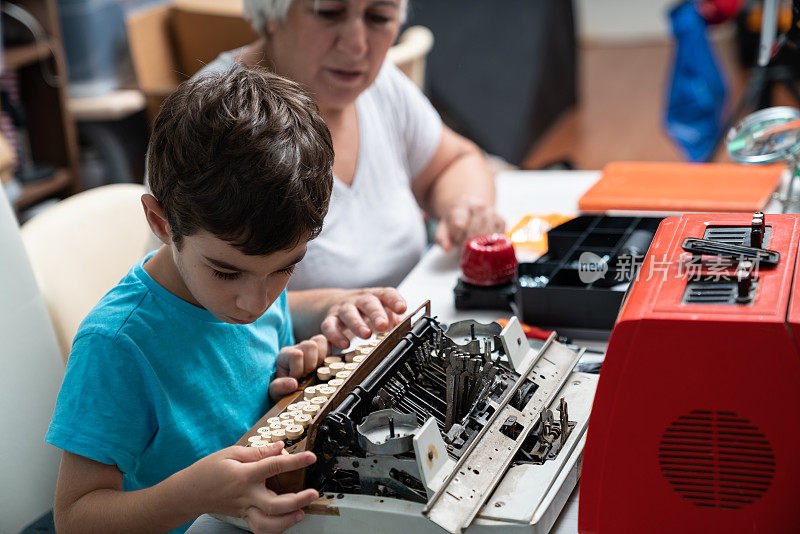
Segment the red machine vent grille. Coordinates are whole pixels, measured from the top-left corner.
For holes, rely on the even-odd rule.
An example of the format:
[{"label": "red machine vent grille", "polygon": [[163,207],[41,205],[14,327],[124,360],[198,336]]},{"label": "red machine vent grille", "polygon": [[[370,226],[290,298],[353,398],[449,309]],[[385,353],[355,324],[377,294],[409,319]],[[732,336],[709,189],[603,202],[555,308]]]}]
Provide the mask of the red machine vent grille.
[{"label": "red machine vent grille", "polygon": [[768,440],[752,422],[732,412],[696,410],[687,415],[681,416],[666,428],[659,445],[659,462],[662,474],[676,492],[697,506],[727,509],[737,509],[755,502],[768,490],[775,472],[775,461],[773,451]]}]

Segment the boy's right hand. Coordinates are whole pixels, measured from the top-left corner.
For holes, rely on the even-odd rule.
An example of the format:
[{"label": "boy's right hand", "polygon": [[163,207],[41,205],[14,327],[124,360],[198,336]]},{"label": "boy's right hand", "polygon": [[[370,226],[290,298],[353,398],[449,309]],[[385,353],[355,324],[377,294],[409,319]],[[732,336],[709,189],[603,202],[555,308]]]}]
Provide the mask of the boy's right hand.
[{"label": "boy's right hand", "polygon": [[324,362],[324,358],[330,354],[330,346],[325,336],[318,334],[295,345],[283,347],[279,352],[276,361],[276,373],[268,387],[268,392],[272,401],[276,402],[284,396],[297,390],[299,379],[313,372]]},{"label": "boy's right hand", "polygon": [[217,513],[245,519],[253,533],[261,534],[282,532],[303,519],[304,515],[302,509],[320,496],[315,489],[307,489],[297,493],[278,494],[266,487],[265,480],[282,473],[306,467],[315,462],[316,456],[310,452],[282,455],[283,443],[278,442],[267,447],[250,447],[232,446],[212,454],[198,461],[184,471],[186,489],[199,500],[198,505],[203,512]]}]

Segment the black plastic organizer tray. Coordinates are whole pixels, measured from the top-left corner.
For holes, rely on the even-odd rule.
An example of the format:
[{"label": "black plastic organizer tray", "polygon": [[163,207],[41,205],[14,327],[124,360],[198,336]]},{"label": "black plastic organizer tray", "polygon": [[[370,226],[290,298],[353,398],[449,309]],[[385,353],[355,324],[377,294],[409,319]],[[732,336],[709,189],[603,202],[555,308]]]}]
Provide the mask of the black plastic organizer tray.
[{"label": "black plastic organizer tray", "polygon": [[584,215],[564,223],[548,231],[548,252],[534,262],[518,264],[515,301],[524,323],[557,330],[562,335],[585,338],[607,338],[613,326],[626,291],[637,271],[662,219],[658,217],[644,217]]}]

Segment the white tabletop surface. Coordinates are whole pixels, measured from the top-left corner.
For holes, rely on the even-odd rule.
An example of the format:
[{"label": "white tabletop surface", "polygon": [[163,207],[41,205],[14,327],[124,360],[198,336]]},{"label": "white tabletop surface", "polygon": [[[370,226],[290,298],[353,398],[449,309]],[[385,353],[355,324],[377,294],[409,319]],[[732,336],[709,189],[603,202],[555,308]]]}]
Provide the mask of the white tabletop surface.
[{"label": "white tabletop surface", "polygon": [[[560,213],[567,215],[578,214],[577,201],[584,192],[596,182],[600,175],[599,171],[504,171],[496,175],[496,208],[505,219],[508,226],[512,226],[526,214]],[[430,299],[432,314],[445,322],[470,318],[485,322],[499,318],[498,312],[472,310],[460,311],[455,309],[453,291],[459,272],[459,251],[454,251],[447,255],[437,246],[428,250],[420,261],[398,288],[406,299],[411,310]],[[578,494],[577,488],[571,496],[552,530],[551,534],[572,534],[577,533]],[[191,534],[241,534],[242,530],[205,515],[199,518],[187,532]]]}]

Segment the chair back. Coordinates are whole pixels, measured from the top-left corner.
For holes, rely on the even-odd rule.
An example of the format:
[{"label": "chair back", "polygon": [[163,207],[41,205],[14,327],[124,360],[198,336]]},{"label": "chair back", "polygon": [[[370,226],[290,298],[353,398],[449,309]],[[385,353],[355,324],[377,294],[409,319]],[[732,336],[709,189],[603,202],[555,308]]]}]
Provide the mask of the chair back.
[{"label": "chair back", "polygon": [[140,260],[152,245],[151,232],[144,216],[140,199],[145,190],[140,184],[113,184],[92,189],[70,197],[31,219],[22,226],[22,238],[44,299],[48,307],[63,358],[66,363],[73,338],[81,321],[104,294],[114,287],[136,262]]},{"label": "chair back", "polygon": [[405,30],[400,36],[397,44],[390,48],[387,54],[387,59],[392,62],[422,89],[424,88],[426,58],[433,45],[434,39],[431,30],[423,26],[412,26]]}]

